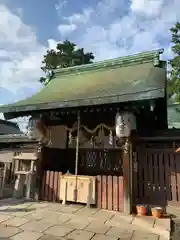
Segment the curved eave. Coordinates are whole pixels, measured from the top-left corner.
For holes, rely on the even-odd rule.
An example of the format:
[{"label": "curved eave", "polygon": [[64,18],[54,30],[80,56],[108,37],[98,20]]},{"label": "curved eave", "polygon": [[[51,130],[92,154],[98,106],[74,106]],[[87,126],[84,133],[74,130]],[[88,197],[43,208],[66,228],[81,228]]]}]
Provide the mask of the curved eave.
[{"label": "curved eave", "polygon": [[150,63],[144,63],[137,65],[122,67],[118,67],[97,71],[91,71],[79,74],[79,73],[62,76],[57,76],[45,87],[41,91],[30,98],[13,104],[2,106],[0,108],[0,112],[4,113],[7,119],[30,114],[34,111],[48,110],[53,109],[59,109],[64,108],[106,104],[135,101],[152,99],[165,97],[166,75],[166,70],[163,68],[153,66],[152,62]]},{"label": "curved eave", "polygon": [[30,115],[34,111],[38,111],[49,110],[73,107],[82,107],[95,105],[110,104],[117,103],[130,102],[144,100],[148,100],[160,98],[164,98],[165,94],[165,92],[164,88],[155,88],[157,89],[153,89],[145,91],[128,94],[122,95],[111,96],[107,96],[99,98],[85,99],[80,99],[72,101],[68,101],[51,103],[45,103],[37,104],[36,106],[32,105],[28,105],[24,107],[16,107],[12,108],[12,110],[10,113],[9,109],[4,109],[3,113],[6,119],[11,119],[17,117]]}]

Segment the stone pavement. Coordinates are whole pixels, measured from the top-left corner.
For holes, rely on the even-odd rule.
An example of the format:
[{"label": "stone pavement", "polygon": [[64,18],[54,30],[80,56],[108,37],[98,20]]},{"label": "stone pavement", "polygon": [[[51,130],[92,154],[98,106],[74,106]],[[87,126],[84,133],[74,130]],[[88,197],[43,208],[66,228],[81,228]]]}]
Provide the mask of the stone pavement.
[{"label": "stone pavement", "polygon": [[168,214],[172,215],[171,216],[172,221],[171,222],[171,230],[172,240],[179,240],[180,238],[180,207],[170,206],[168,206],[167,209]]},{"label": "stone pavement", "polygon": [[64,205],[56,203],[38,202],[23,202],[12,200],[8,200],[0,201],[0,239],[23,240],[21,239],[30,240],[58,240],[62,239],[67,240],[120,240],[163,240],[168,239],[170,228],[170,224],[168,219],[164,219],[156,221],[150,217],[144,218],[140,218],[124,215],[126,214],[110,211],[100,210],[93,208],[87,208],[81,205]]}]

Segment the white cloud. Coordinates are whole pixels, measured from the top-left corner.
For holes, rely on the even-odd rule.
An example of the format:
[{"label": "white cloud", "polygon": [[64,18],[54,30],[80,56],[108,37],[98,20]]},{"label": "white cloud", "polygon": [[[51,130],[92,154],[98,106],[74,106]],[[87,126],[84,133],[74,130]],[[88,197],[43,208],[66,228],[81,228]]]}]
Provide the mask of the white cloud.
[{"label": "white cloud", "polygon": [[64,17],[64,20],[66,20],[71,24],[77,23],[75,24],[81,23],[86,24],[90,19],[92,12],[93,14],[93,9],[91,8],[85,8],[87,9],[83,9],[82,13],[75,13],[72,15],[68,17]]},{"label": "white cloud", "polygon": [[36,37],[34,33],[31,28],[22,23],[22,22],[19,16],[17,16],[10,12],[6,6],[2,5],[0,5],[1,20],[0,23],[0,34],[1,38],[0,39],[0,43],[5,45],[8,44],[13,41],[14,44],[25,44],[34,42],[35,44],[36,40]]},{"label": "white cloud", "polygon": [[[15,102],[28,96],[34,93],[39,90],[42,85],[38,81],[42,73],[41,69],[40,69],[43,56],[47,49],[47,47],[42,45],[38,43],[34,29],[24,24],[21,19],[22,11],[16,15],[11,12],[4,4],[0,4],[0,14],[1,18],[0,25],[0,94],[0,106],[3,102],[3,104],[14,101]],[[22,131],[26,132],[26,129],[28,118],[17,118],[19,119],[11,120],[18,123]],[[48,39],[47,42],[48,48],[56,48],[57,42],[53,39]],[[0,118],[3,119],[3,115],[4,114],[0,113]]]},{"label": "white cloud", "polygon": [[26,25],[21,21],[20,17],[12,13],[6,6],[1,4],[0,7],[0,14],[1,18],[0,25],[0,80],[0,86],[9,89],[14,93],[21,87],[25,87],[30,85],[33,83],[34,87],[37,83],[37,87],[39,87],[38,80],[42,73],[40,68],[42,59],[44,53],[46,48],[38,43],[34,30],[30,27]]},{"label": "white cloud", "polygon": [[160,12],[164,3],[164,0],[132,0],[131,8],[133,12],[135,12],[146,15],[146,16],[151,17],[157,16]]},{"label": "white cloud", "polygon": [[119,9],[119,13],[122,7],[123,9],[125,5],[126,2],[127,4],[127,0],[101,0],[97,2],[96,11],[98,15],[99,15],[99,14],[103,16],[104,14],[104,16],[109,14],[114,13],[115,10]]},{"label": "white cloud", "polygon": [[67,4],[69,2],[67,0],[61,1],[63,0],[58,0],[60,1],[56,4],[55,5],[55,9],[60,17],[60,14],[61,16],[62,11]]},{"label": "white cloud", "polygon": [[71,33],[75,31],[77,28],[76,24],[60,24],[58,27],[58,29],[60,33],[62,36],[66,36]]},{"label": "white cloud", "polygon": [[47,39],[47,46],[44,46],[38,42],[35,32],[33,28],[23,23],[19,15],[13,13],[4,5],[0,3],[0,15],[1,17],[0,26],[0,88],[1,93],[0,102],[2,99],[3,89],[7,89],[12,92],[12,97],[10,100],[9,95],[3,95],[3,103],[12,102],[13,97],[15,102],[21,98],[25,98],[38,90],[42,85],[38,81],[38,80],[42,74],[41,66],[43,58],[43,56],[48,48],[55,48],[57,42],[53,39]]},{"label": "white cloud", "polygon": [[[37,40],[36,35],[33,29],[22,22],[20,16],[14,14],[4,5],[0,3],[0,14],[1,18],[0,25],[0,90],[1,94],[0,99],[0,104],[5,103],[12,102],[12,98],[15,102],[21,98],[24,98],[31,94],[40,88],[40,83],[39,85],[38,80],[42,73],[40,68],[43,55],[46,49],[45,46],[40,45]],[[17,120],[19,124],[21,129],[24,130],[27,121],[21,121]],[[0,113],[0,118],[3,118],[3,114]]]},{"label": "white cloud", "polygon": [[57,41],[53,39],[48,39],[48,45],[50,49],[56,49],[57,44],[61,42],[59,41]]},{"label": "white cloud", "polygon": [[[75,37],[70,39],[82,47],[84,47],[86,51],[92,51],[95,55],[95,60],[100,60],[127,55],[143,51],[159,48],[165,48],[164,58],[168,59],[172,56],[170,40],[171,42],[171,33],[169,29],[174,25],[174,23],[180,19],[180,13],[178,9],[180,9],[180,0],[174,0],[170,1],[166,0],[131,0],[129,4],[124,0],[100,0],[94,7],[90,6],[88,8],[72,14],[71,16],[62,17],[66,24],[74,24],[77,26],[76,33],[77,33]],[[87,16],[88,9],[91,9],[89,17],[88,19]]]}]

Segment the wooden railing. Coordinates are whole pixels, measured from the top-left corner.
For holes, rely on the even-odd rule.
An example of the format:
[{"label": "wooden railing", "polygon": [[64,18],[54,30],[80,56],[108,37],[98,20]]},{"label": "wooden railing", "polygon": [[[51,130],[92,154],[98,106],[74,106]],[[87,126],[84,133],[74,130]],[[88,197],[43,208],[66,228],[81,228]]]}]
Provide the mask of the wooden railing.
[{"label": "wooden railing", "polygon": [[97,206],[100,208],[110,210],[119,211],[123,211],[124,202],[123,185],[123,177],[121,176],[99,176],[101,175],[97,176]]},{"label": "wooden railing", "polygon": [[49,171],[44,171],[43,182],[42,180],[41,194],[41,198],[42,200],[58,202],[60,199],[59,200],[60,192],[60,177],[62,174],[61,172]]}]

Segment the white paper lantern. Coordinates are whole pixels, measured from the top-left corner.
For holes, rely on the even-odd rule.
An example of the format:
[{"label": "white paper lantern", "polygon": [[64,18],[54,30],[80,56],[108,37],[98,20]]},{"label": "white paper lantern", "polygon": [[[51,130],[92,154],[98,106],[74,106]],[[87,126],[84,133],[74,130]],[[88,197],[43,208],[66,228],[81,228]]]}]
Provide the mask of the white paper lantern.
[{"label": "white paper lantern", "polygon": [[115,123],[116,125],[116,136],[119,138],[126,137],[130,136],[131,132],[131,130],[137,129],[136,128],[136,120],[135,116],[131,113],[127,112],[123,112],[119,113],[119,111],[116,115]]}]

